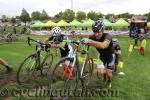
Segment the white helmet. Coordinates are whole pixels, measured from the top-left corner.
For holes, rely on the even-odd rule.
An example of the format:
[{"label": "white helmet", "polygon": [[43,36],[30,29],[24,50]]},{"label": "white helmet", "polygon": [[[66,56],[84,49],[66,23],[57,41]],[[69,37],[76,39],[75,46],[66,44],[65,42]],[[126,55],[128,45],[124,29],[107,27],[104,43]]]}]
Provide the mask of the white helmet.
[{"label": "white helmet", "polygon": [[61,31],[60,27],[54,27],[51,32],[53,36],[57,36],[56,35],[61,33]]}]

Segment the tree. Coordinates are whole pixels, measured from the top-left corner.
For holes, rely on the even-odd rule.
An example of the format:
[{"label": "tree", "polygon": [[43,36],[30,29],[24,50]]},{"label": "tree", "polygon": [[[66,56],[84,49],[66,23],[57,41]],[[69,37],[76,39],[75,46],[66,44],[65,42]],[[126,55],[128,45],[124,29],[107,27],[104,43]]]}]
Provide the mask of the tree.
[{"label": "tree", "polygon": [[49,18],[49,16],[45,10],[43,8],[43,10],[40,16],[40,20],[45,20]]},{"label": "tree", "polygon": [[89,18],[93,20],[97,20],[98,18],[98,14],[94,11],[90,11],[87,15],[88,20]]},{"label": "tree", "polygon": [[114,18],[115,15],[112,13],[111,15],[110,13],[105,15],[106,17],[106,19]]},{"label": "tree", "polygon": [[39,11],[35,11],[33,12],[32,12],[31,16],[32,20],[40,20],[41,13]]},{"label": "tree", "polygon": [[104,15],[100,12],[97,13],[98,17],[99,18],[103,18]]},{"label": "tree", "polygon": [[26,11],[23,7],[22,12],[20,16],[20,20],[25,23],[25,26],[27,21],[31,21],[31,19],[27,11]]},{"label": "tree", "polygon": [[63,13],[62,11],[60,12],[53,17],[57,18],[62,19]]},{"label": "tree", "polygon": [[87,19],[86,18],[86,13],[82,11],[78,11],[76,15],[76,18],[80,21]]},{"label": "tree", "polygon": [[146,16],[150,22],[150,12],[143,15]]},{"label": "tree", "polygon": [[67,9],[66,9],[63,14],[62,17],[62,19],[66,20],[68,22],[74,21],[73,20],[75,17],[75,12],[73,10]]},{"label": "tree", "polygon": [[118,18],[132,18],[132,14],[131,14],[128,12],[120,14],[119,13]]},{"label": "tree", "polygon": [[11,23],[14,25],[16,22],[16,18],[12,17],[11,19]]},{"label": "tree", "polygon": [[6,15],[2,15],[2,22],[8,22]]}]

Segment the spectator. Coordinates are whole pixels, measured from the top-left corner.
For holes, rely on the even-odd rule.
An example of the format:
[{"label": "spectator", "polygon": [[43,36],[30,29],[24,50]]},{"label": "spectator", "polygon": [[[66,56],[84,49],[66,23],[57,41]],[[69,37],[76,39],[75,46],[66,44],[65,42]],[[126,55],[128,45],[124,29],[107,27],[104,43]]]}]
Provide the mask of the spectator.
[{"label": "spectator", "polygon": [[141,34],[140,33],[139,38],[141,42],[141,44],[139,48],[138,48],[142,56],[143,55],[144,57],[145,46],[146,48],[146,43],[145,34]]}]

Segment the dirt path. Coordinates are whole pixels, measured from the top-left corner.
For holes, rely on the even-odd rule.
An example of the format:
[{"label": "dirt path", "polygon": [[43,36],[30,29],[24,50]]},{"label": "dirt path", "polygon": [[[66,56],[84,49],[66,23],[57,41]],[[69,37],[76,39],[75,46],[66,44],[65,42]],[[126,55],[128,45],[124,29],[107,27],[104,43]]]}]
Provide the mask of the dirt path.
[{"label": "dirt path", "polygon": [[10,83],[16,83],[16,72],[10,72],[12,73],[0,75],[0,86],[6,85]]}]

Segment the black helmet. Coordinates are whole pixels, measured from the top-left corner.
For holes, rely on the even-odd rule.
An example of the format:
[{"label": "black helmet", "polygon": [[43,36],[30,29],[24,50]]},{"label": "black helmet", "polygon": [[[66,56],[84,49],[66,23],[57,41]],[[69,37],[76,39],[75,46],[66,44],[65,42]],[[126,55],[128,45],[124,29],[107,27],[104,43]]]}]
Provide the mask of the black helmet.
[{"label": "black helmet", "polygon": [[100,32],[100,31],[104,29],[105,26],[104,25],[102,21],[100,20],[98,20],[94,22],[92,26],[92,29],[94,33]]}]

